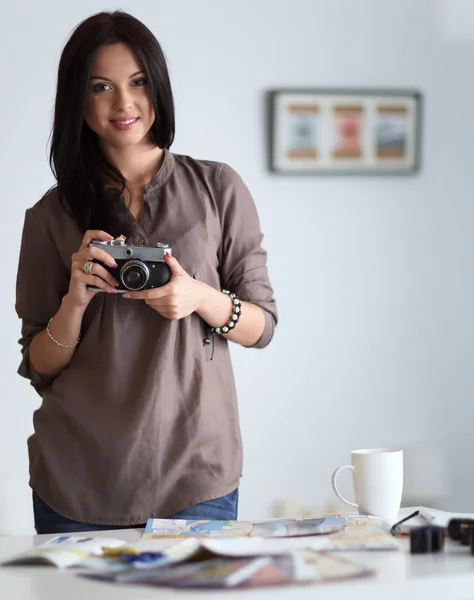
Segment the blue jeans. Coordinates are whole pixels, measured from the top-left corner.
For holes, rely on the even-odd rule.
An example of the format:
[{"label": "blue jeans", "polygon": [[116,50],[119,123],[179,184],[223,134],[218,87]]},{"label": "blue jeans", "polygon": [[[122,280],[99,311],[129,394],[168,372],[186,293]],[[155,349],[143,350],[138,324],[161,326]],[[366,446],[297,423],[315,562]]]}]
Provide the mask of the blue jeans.
[{"label": "blue jeans", "polygon": [[[100,525],[78,522],[61,516],[51,508],[33,491],[33,503],[35,527],[38,534],[66,533],[92,531],[112,530],[134,528],[144,528],[146,524],[138,524],[130,526]],[[200,503],[170,516],[167,518],[178,519],[231,520],[237,520],[238,506],[238,488],[225,496]]]}]

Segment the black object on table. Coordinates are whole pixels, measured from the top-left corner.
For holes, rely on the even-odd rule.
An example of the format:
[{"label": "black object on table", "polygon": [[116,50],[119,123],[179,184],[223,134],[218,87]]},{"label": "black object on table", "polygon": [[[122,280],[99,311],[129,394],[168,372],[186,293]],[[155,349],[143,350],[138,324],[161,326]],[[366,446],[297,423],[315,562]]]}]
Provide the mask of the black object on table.
[{"label": "black object on table", "polygon": [[413,554],[417,554],[434,553],[442,551],[444,547],[444,531],[443,527],[432,525],[414,527],[410,532],[410,552]]}]

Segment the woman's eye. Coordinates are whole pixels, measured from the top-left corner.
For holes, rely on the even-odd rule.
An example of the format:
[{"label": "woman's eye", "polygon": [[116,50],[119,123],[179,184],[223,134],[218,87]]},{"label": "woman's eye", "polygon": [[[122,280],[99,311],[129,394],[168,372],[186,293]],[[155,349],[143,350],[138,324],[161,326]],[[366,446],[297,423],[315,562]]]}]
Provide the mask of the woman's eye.
[{"label": "woman's eye", "polygon": [[145,85],[147,85],[148,81],[146,78],[141,78],[143,79],[138,79],[133,81],[133,85],[138,86],[136,87],[141,87]]},{"label": "woman's eye", "polygon": [[98,83],[94,85],[92,89],[95,92],[102,92],[108,90],[106,89],[111,89],[109,85],[105,83]]}]

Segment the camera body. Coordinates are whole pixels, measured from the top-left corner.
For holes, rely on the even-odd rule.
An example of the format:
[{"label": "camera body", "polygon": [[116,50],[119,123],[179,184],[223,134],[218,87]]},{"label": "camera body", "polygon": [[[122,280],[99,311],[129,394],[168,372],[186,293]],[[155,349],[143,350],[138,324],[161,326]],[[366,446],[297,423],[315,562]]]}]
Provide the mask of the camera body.
[{"label": "camera body", "polygon": [[[92,261],[100,264],[118,281],[119,285],[115,290],[119,293],[124,293],[131,291],[145,290],[163,286],[170,280],[171,274],[170,270],[164,259],[165,254],[171,254],[173,250],[166,244],[158,243],[153,246],[140,246],[128,245],[122,240],[103,241],[99,240],[94,240],[88,245],[97,247],[106,252],[114,259],[118,266],[117,268],[112,268],[98,260]],[[94,290],[103,291],[93,286],[89,287]]]}]

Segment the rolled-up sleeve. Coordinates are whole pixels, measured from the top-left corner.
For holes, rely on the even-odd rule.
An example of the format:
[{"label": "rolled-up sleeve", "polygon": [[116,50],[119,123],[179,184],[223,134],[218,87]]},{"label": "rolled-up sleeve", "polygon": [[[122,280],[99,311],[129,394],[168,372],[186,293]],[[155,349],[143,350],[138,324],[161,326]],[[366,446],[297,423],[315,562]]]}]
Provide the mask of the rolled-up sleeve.
[{"label": "rolled-up sleeve", "polygon": [[56,313],[60,306],[62,298],[68,290],[69,275],[51,236],[44,224],[38,221],[30,210],[26,211],[21,244],[16,285],[16,311],[22,322],[20,344],[22,348],[22,358],[18,371],[20,375],[30,380],[31,384],[40,395],[51,385],[55,376],[47,375],[38,373],[31,364],[29,353],[31,341],[41,331],[45,329],[50,318]]},{"label": "rolled-up sleeve", "polygon": [[267,253],[262,247],[263,237],[255,204],[247,187],[237,173],[227,165],[223,164],[220,170],[219,205],[222,233],[222,239],[219,249],[219,260],[220,276],[223,287],[237,294],[241,300],[255,304],[263,310],[265,317],[265,327],[262,335],[253,348],[263,348],[271,341],[278,320],[277,309],[267,267]]}]

